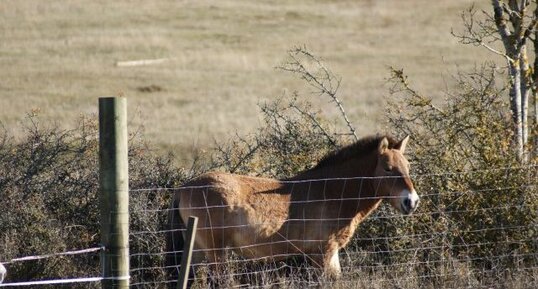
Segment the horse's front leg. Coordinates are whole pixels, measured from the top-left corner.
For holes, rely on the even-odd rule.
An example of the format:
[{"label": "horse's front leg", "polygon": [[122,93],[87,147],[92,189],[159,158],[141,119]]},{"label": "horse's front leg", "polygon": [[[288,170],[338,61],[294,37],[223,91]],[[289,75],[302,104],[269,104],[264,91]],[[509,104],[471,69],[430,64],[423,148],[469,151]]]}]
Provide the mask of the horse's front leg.
[{"label": "horse's front leg", "polygon": [[338,279],[341,275],[341,270],[338,251],[337,249],[335,250],[331,250],[325,253],[323,257],[323,277],[329,280],[334,280]]},{"label": "horse's front leg", "polygon": [[320,254],[313,255],[307,256],[311,264],[320,269],[320,273],[318,281],[326,280],[329,281],[334,281],[338,279],[341,274],[341,270],[338,252],[337,248],[334,250],[328,250],[324,251]]}]

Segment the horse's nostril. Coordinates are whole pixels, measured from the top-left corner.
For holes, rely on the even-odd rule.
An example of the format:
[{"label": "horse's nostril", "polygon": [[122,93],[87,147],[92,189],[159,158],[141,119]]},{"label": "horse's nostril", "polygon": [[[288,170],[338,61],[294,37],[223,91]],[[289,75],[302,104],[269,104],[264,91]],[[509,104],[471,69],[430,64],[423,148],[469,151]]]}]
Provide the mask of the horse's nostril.
[{"label": "horse's nostril", "polygon": [[411,199],[409,198],[405,198],[403,202],[405,207],[409,209],[411,208]]}]

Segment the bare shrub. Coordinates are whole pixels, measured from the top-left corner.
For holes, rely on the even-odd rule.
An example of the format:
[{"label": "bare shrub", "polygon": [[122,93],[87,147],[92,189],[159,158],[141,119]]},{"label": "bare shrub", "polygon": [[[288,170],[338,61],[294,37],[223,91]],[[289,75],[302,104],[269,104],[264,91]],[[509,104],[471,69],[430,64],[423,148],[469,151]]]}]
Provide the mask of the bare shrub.
[{"label": "bare shrub", "polygon": [[[431,100],[412,89],[403,71],[393,69],[393,92],[398,96],[389,109],[389,124],[399,132],[413,136],[413,166],[419,175],[429,174],[434,176],[416,179],[416,185],[421,191],[430,195],[421,205],[421,210],[432,214],[420,215],[407,225],[413,235],[430,234],[412,241],[418,246],[434,248],[430,250],[422,250],[414,258],[424,262],[429,274],[437,277],[442,262],[465,262],[476,279],[483,284],[494,284],[505,279],[504,274],[517,267],[532,268],[536,266],[537,235],[535,230],[538,218],[538,193],[536,189],[537,170],[535,160],[529,165],[521,166],[516,153],[512,147],[512,126],[508,104],[503,95],[506,91],[498,82],[494,68],[486,66],[472,73],[458,75],[456,91],[447,94],[447,101],[441,106],[434,105]],[[389,249],[396,249],[401,245],[392,241]]]},{"label": "bare shrub", "polygon": [[[410,156],[416,188],[425,196],[418,211],[413,217],[400,217],[383,207],[360,226],[350,247],[342,254],[343,278],[335,282],[322,279],[298,260],[281,272],[278,264],[255,264],[250,267],[229,267],[229,274],[244,275],[249,283],[258,284],[274,283],[281,287],[300,288],[313,283],[325,288],[433,288],[482,287],[533,288],[537,284],[536,267],[538,204],[536,159],[522,168],[512,150],[512,125],[508,106],[501,96],[507,92],[496,81],[494,70],[485,67],[473,73],[459,76],[457,89],[447,95],[447,102],[438,105],[412,88],[402,70],[392,70],[394,99],[387,113],[391,132],[411,136]],[[0,134],[0,212],[10,212],[0,214],[0,256],[4,261],[16,257],[99,246],[97,128],[93,120],[84,117],[76,128],[67,131],[41,124],[37,116],[30,116],[25,123],[25,138],[15,140],[4,130]],[[314,165],[327,152],[353,140],[355,131],[342,110],[340,122],[329,121],[298,92],[260,105],[264,121],[262,127],[252,135],[231,137],[228,142],[217,144],[211,160],[188,171],[175,168],[172,155],[158,156],[135,133],[129,144],[131,223],[131,232],[148,232],[143,235],[131,235],[131,252],[157,252],[130,259],[132,267],[151,269],[133,272],[132,281],[155,280],[162,288],[166,277],[163,265],[164,238],[162,232],[166,225],[164,210],[169,206],[169,195],[153,189],[178,187],[188,178],[209,169],[285,178]],[[8,264],[8,281],[100,275],[98,254],[80,258],[50,258],[38,261]],[[330,79],[335,75],[308,51],[297,49],[292,51],[286,68],[318,89],[313,95],[327,97],[343,108],[337,97],[338,80]],[[76,284],[73,288],[95,288],[97,284]],[[310,61],[308,66],[300,65],[303,60]],[[149,285],[140,288],[154,288]]]},{"label": "bare shrub", "polygon": [[260,106],[265,125],[254,134],[246,137],[235,136],[225,143],[217,144],[217,151],[214,157],[213,166],[227,171],[239,173],[271,176],[285,178],[312,166],[328,151],[337,147],[339,141],[334,134],[329,132],[329,128],[308,103],[298,101],[297,97],[289,98],[281,97],[271,103],[267,103]]},{"label": "bare shrub", "polygon": [[[304,47],[297,47],[288,51],[288,58],[278,69],[290,73],[303,80],[308,87],[315,89],[308,95],[303,95],[296,91],[291,95],[284,95],[268,103],[260,104],[260,108],[263,118],[263,125],[253,134],[244,138],[238,135],[231,138],[228,142],[217,144],[217,151],[212,162],[212,167],[222,169],[226,171],[283,178],[289,177],[298,172],[311,167],[325,154],[356,138],[355,129],[348,119],[338,94],[340,80],[329,68],[325,66],[321,59],[310,52]],[[322,97],[334,103],[340,114],[340,119],[329,121],[307,100],[311,97]],[[344,124],[345,127],[334,125],[338,123]]]},{"label": "bare shrub", "polygon": [[[536,190],[536,162],[531,162],[530,166],[521,166],[512,147],[512,125],[509,108],[504,96],[506,89],[500,85],[492,67],[485,66],[475,72],[457,75],[457,88],[447,94],[447,101],[438,105],[412,88],[402,70],[392,69],[393,97],[387,112],[389,130],[402,136],[410,135],[413,141],[410,156],[417,189],[425,195],[418,213],[410,218],[393,214],[388,207],[383,207],[359,227],[356,237],[344,256],[348,256],[347,268],[352,268],[339,283],[327,283],[344,288],[367,276],[381,283],[380,288],[445,288],[473,286],[485,287],[520,278],[528,278],[518,286],[525,289],[537,283],[527,269],[516,271],[512,268],[535,268],[537,243],[536,228],[538,217],[538,194]],[[237,138],[230,143],[219,146],[216,162],[221,169],[259,175],[286,177],[311,166],[326,152],[350,140],[335,132],[337,128],[324,125],[328,123],[306,103],[308,109],[294,110],[299,97],[296,93],[289,103],[280,99],[270,105],[261,106],[266,123],[253,137]],[[305,75],[298,73],[305,81],[319,85],[323,80],[314,81],[315,73]],[[306,67],[296,58],[292,58],[296,72]],[[333,73],[321,73],[324,77]],[[517,276],[508,278],[506,274]]]},{"label": "bare shrub", "polygon": [[[77,127],[71,130],[62,130],[54,126],[41,124],[37,115],[29,115],[23,125],[25,136],[18,140],[10,137],[5,129],[0,134],[0,212],[0,258],[4,261],[17,257],[48,254],[96,247],[100,244],[98,197],[98,151],[97,126],[94,120],[86,117],[81,118]],[[151,152],[138,135],[132,135],[130,140],[129,160],[131,189],[140,188],[178,186],[186,177],[186,173],[172,165],[172,156],[159,157]],[[88,276],[100,276],[100,266],[98,253],[72,257],[55,257],[34,261],[17,262],[7,265],[9,271],[6,282]],[[164,227],[165,222],[164,218],[148,219],[146,215],[138,214],[131,216],[131,230],[138,230],[156,225]],[[162,209],[168,207],[169,202],[164,195],[138,195],[132,195],[133,204],[157,202]],[[149,246],[159,246],[161,240],[147,240],[133,239],[130,246],[136,250]],[[99,283],[69,285],[73,288],[98,288]]]}]

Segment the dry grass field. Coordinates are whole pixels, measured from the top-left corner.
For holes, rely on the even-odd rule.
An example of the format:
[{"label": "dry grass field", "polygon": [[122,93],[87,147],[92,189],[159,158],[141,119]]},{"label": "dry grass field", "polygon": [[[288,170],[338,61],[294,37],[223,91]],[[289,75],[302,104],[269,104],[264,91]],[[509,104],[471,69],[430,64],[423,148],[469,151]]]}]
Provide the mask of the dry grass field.
[{"label": "dry grass field", "polygon": [[[459,70],[466,70],[492,56],[480,49],[461,45],[450,34],[451,29],[461,30],[460,12],[473,4],[468,0],[436,1],[423,0],[293,1],[246,1],[234,0],[212,1],[152,1],[130,0],[107,1],[57,0],[2,0],[0,5],[0,121],[12,134],[20,133],[18,123],[34,108],[43,118],[69,128],[77,121],[80,114],[96,114],[98,97],[122,94],[128,97],[133,125],[144,124],[146,136],[160,148],[184,152],[193,148],[204,148],[235,133],[246,134],[259,126],[258,103],[297,90],[308,96],[308,88],[292,76],[274,68],[285,60],[287,50],[297,45],[305,45],[342,78],[340,96],[361,136],[382,129],[383,105],[388,94],[386,80],[389,76],[388,66],[405,69],[416,87],[437,98],[450,86],[452,74]],[[117,61],[165,58],[170,60],[158,64],[119,68]],[[337,112],[327,100],[314,100],[328,117]],[[484,1],[475,5],[488,9],[489,2]]]}]

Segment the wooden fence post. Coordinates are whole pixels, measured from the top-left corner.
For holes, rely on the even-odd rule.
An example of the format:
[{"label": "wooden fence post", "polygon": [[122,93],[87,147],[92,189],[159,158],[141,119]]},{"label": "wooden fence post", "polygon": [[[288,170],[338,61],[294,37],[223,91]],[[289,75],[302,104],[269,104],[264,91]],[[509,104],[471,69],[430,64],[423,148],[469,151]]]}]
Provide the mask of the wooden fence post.
[{"label": "wooden fence post", "polygon": [[102,289],[129,289],[129,241],[128,180],[128,154],[127,113],[127,100],[123,97],[105,97],[99,99],[99,128],[100,192],[99,201],[101,220],[101,241],[105,251],[103,255],[102,265],[103,274]]},{"label": "wooden fence post", "polygon": [[184,245],[182,256],[181,265],[177,287],[177,289],[186,289],[187,287],[190,266],[195,235],[197,226],[198,218],[191,216],[189,219],[187,227],[185,244]]}]

